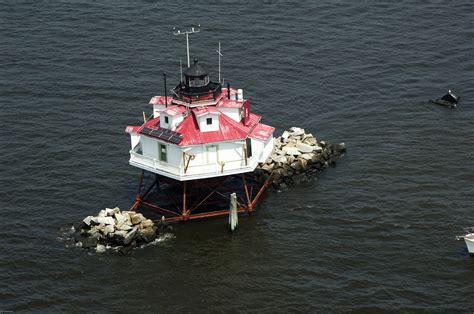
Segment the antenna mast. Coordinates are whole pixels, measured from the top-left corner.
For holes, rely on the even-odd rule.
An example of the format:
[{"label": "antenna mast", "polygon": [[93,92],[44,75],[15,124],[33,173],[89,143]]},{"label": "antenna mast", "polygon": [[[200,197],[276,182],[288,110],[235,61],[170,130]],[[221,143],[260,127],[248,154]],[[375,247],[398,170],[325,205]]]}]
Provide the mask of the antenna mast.
[{"label": "antenna mast", "polygon": [[218,51],[217,49],[218,56],[219,72],[218,70],[219,74],[219,83],[221,83],[222,85],[221,78],[221,55],[222,57],[221,50],[221,44],[219,41]]},{"label": "antenna mast", "polygon": [[186,35],[187,53],[187,60],[188,68],[190,67],[190,63],[189,44],[189,34],[197,33],[200,32],[200,25],[199,23],[196,29],[193,25],[193,27],[191,27],[191,29],[183,31],[182,31],[178,29],[177,31],[175,27],[173,28],[174,34],[175,35]]}]

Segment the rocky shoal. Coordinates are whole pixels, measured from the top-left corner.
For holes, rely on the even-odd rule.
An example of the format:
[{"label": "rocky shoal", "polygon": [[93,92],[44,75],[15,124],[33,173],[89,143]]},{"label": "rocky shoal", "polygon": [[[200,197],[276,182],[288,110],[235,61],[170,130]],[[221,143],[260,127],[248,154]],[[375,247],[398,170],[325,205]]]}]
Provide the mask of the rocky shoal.
[{"label": "rocky shoal", "polygon": [[310,133],[306,133],[303,128],[294,127],[284,131],[281,136],[274,138],[274,148],[272,153],[265,162],[259,165],[256,171],[256,175],[264,179],[271,175],[270,184],[275,188],[279,188],[309,180],[313,176],[336,162],[345,152],[346,148],[344,143],[332,144],[326,141],[322,141],[318,142],[315,136]]},{"label": "rocky shoal", "polygon": [[107,208],[100,211],[97,216],[88,216],[79,224],[74,227],[74,237],[75,245],[82,248],[94,250],[99,253],[102,253],[109,249],[125,254],[128,253],[135,247],[152,242],[156,239],[159,234],[167,231],[170,227],[161,220],[157,225],[151,220],[144,217],[143,214],[132,211],[122,211],[117,207],[113,208]]}]

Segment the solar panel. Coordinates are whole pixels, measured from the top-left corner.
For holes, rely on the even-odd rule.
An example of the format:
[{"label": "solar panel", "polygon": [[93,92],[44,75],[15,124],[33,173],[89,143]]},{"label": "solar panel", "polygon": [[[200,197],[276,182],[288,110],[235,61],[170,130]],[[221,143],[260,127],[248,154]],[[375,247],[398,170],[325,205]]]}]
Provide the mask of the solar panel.
[{"label": "solar panel", "polygon": [[168,129],[160,128],[159,129],[143,128],[141,131],[142,134],[144,134],[163,140],[176,144],[177,144],[181,141],[183,137],[180,133],[172,131]]}]

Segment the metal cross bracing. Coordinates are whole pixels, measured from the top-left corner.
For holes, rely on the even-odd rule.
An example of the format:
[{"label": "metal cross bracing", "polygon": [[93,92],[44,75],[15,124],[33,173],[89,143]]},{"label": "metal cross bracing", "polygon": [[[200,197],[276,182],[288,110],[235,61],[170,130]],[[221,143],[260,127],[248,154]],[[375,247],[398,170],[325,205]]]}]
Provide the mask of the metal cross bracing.
[{"label": "metal cross bracing", "polygon": [[238,213],[249,213],[253,212],[256,204],[269,184],[271,176],[263,180],[259,179],[252,173],[206,179],[185,181],[178,181],[144,171],[141,171],[140,182],[138,192],[135,201],[129,210],[145,210],[150,213],[150,217],[157,213],[156,220],[160,220],[163,215],[166,221],[180,221],[228,215],[229,209],[230,193],[237,193]]}]

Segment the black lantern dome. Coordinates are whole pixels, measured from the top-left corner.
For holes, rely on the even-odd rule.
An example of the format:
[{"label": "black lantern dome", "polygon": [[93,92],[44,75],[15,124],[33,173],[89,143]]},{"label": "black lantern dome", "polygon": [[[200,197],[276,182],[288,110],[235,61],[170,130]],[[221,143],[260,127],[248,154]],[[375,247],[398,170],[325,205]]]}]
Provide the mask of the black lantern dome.
[{"label": "black lantern dome", "polygon": [[209,84],[209,72],[207,68],[204,64],[198,63],[198,59],[194,59],[194,64],[189,67],[184,73],[185,79],[185,84],[189,87],[203,87]]}]

